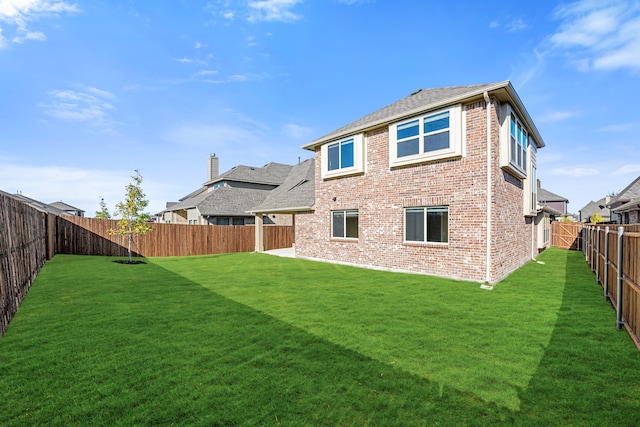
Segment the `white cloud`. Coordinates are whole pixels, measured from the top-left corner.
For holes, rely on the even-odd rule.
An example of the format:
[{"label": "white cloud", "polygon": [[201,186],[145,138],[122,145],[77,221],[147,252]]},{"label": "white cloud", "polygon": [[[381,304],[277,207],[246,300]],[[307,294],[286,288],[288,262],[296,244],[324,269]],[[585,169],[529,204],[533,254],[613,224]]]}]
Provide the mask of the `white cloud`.
[{"label": "white cloud", "polygon": [[106,126],[110,123],[109,116],[109,112],[116,110],[110,101],[116,98],[109,92],[88,86],[80,85],[76,85],[79,90],[53,90],[49,92],[50,102],[41,104],[40,105],[44,113],[51,117],[67,121],[72,121],[87,122],[95,126]]},{"label": "white cloud", "polygon": [[640,164],[627,164],[618,169],[612,173],[613,176],[617,176],[625,174],[636,174],[640,173]]},{"label": "white cloud", "polygon": [[495,21],[491,21],[489,25],[489,28],[498,28],[500,26],[499,22],[494,20]]},{"label": "white cloud", "polygon": [[578,116],[578,113],[574,111],[549,111],[540,117],[540,122],[556,122],[566,120],[570,118]]},{"label": "white cloud", "polygon": [[602,127],[598,129],[597,130],[597,131],[602,132],[616,132],[614,133],[626,132],[634,129],[638,127],[638,123],[619,123],[617,124],[613,124]]},{"label": "white cloud", "polygon": [[293,22],[301,18],[302,16],[291,11],[294,6],[303,0],[250,0],[248,4],[249,10],[249,15],[248,19],[250,22],[267,21]]},{"label": "white cloud", "polygon": [[598,170],[592,167],[575,167],[571,168],[557,168],[552,170],[551,174],[556,175],[567,176],[576,178],[581,177],[597,175],[600,174]]},{"label": "white cloud", "polygon": [[516,32],[522,31],[528,28],[530,26],[521,19],[515,19],[507,24],[506,26],[506,30],[511,33]]},{"label": "white cloud", "polygon": [[587,0],[583,0],[558,7],[554,14],[555,18],[562,21],[557,32],[550,37],[550,41],[553,47],[568,54],[571,58],[571,62],[580,70],[585,71],[596,69],[606,70],[623,68],[640,69],[640,3],[616,0],[603,1]]},{"label": "white cloud", "polygon": [[[10,39],[15,43],[21,43],[25,41],[32,40],[42,41],[46,40],[46,36],[43,32],[30,30],[29,26],[31,22],[50,16],[58,16],[63,13],[71,14],[80,12],[80,10],[76,5],[63,0],[0,0],[0,20],[15,28],[15,35]],[[6,45],[5,38],[0,33],[0,48]]]},{"label": "white cloud", "polygon": [[312,129],[310,128],[295,124],[285,124],[282,128],[282,132],[286,137],[297,140],[302,139],[308,137],[312,133]]},{"label": "white cloud", "polygon": [[[45,203],[50,203],[61,200],[74,206],[86,211],[86,216],[92,217],[99,208],[100,197],[104,198],[112,214],[115,204],[123,199],[125,195],[125,187],[130,181],[134,171],[118,170],[88,169],[70,167],[33,165],[10,163],[4,163],[0,160],[0,182],[2,182],[2,190],[11,193],[21,192],[24,196],[38,200]],[[152,214],[162,210],[166,201],[175,199],[175,195],[179,187],[170,183],[163,183],[145,178],[142,187],[150,202],[148,209]]]}]

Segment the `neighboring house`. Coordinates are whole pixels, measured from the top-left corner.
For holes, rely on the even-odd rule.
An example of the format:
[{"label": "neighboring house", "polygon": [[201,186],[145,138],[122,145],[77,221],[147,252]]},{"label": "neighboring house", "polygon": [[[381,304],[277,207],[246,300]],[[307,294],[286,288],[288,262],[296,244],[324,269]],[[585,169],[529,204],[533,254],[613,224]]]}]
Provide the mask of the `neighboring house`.
[{"label": "neighboring house", "polygon": [[550,247],[551,223],[562,216],[562,213],[548,206],[538,204],[538,214],[536,220],[536,227],[538,228],[537,237],[537,243],[538,251],[540,252]]},{"label": "neighboring house", "polygon": [[608,203],[607,205],[611,210],[612,214],[618,214],[613,216],[616,223],[629,224],[640,223],[640,176],[639,176]]},{"label": "neighboring house", "polygon": [[315,152],[315,207],[313,212],[301,212],[296,215],[296,255],[303,257],[384,269],[421,273],[484,282],[495,283],[537,255],[537,149],[545,146],[542,138],[511,83],[506,81],[497,83],[419,90],[406,97],[307,144],[302,147]]},{"label": "neighboring house", "polygon": [[[284,182],[293,166],[276,163],[270,163],[262,167],[237,166],[222,174],[218,175],[218,158],[213,154],[209,157],[208,168],[208,179],[201,188],[191,193],[174,203],[167,203],[167,209],[162,212],[163,222],[176,224],[225,225],[251,225],[255,223],[254,216],[248,212],[254,207],[262,203],[270,192]],[[267,223],[285,225],[291,225],[291,216],[274,214],[263,220]]]},{"label": "neighboring house", "polygon": [[538,180],[537,200],[540,205],[549,207],[558,212],[562,215],[566,216],[568,212],[567,205],[568,207],[569,200],[564,197],[558,195],[541,187],[540,181]]},{"label": "neighboring house", "polygon": [[61,201],[49,204],[51,206],[65,212],[69,215],[81,217],[84,217],[85,211],[70,205]]},{"label": "neighboring house", "polygon": [[270,192],[262,203],[252,208],[251,213],[256,217],[256,252],[264,251],[262,226],[263,222],[263,218],[268,217],[269,214],[290,215],[292,219],[293,233],[292,239],[295,247],[295,232],[296,226],[295,222],[296,214],[313,211],[315,202],[315,159],[308,159],[292,168],[289,174],[282,184]]},{"label": "neighboring house", "polygon": [[590,222],[591,216],[595,213],[599,214],[605,221],[605,222],[609,222],[611,219],[611,210],[607,206],[611,201],[611,196],[607,196],[602,198],[597,201],[591,201],[584,206],[579,212],[579,221],[584,222]]}]

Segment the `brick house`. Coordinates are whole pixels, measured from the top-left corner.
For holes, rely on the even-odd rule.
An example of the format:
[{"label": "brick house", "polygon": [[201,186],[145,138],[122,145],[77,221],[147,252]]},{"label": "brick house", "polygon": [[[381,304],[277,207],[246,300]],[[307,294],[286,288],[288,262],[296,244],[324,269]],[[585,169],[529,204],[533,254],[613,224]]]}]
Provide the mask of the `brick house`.
[{"label": "brick house", "polygon": [[421,90],[303,146],[315,152],[315,210],[296,214],[296,254],[301,257],[397,271],[404,271],[491,283],[498,282],[538,253],[536,151],[545,144],[510,81],[496,83]]}]

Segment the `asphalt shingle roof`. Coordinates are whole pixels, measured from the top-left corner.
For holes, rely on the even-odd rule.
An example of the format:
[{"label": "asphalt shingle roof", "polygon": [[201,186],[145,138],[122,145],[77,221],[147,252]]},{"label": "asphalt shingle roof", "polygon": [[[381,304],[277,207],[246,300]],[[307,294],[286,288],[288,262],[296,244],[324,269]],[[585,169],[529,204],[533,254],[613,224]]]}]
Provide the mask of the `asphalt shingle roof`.
[{"label": "asphalt shingle roof", "polygon": [[271,212],[298,211],[311,209],[315,202],[315,163],[314,159],[309,159],[293,167],[293,168],[283,183],[278,187],[270,192],[262,204],[256,206],[251,209],[252,212]]},{"label": "asphalt shingle roof", "polygon": [[285,179],[291,170],[292,166],[284,164],[271,162],[262,167],[255,167],[243,165],[236,166],[220,175],[204,185],[209,185],[216,182],[227,181],[231,181],[262,184],[273,185],[280,185]]},{"label": "asphalt shingle roof", "polygon": [[629,201],[640,197],[640,176],[639,176],[616,196],[613,198],[612,202],[623,202],[625,203]]},{"label": "asphalt shingle roof", "polygon": [[508,99],[515,107],[533,132],[536,142],[543,147],[544,143],[518,96],[509,81],[502,82],[481,84],[475,85],[420,89],[410,95],[371,113],[317,139],[301,147],[307,149],[313,149],[325,143],[341,137],[371,129],[413,116],[429,110],[443,107],[477,97],[481,98],[485,91],[493,93],[501,92],[501,100]]},{"label": "asphalt shingle roof", "polygon": [[543,188],[538,188],[537,193],[537,198],[538,202],[547,202],[560,201],[564,201],[568,202],[568,199],[565,198]]}]

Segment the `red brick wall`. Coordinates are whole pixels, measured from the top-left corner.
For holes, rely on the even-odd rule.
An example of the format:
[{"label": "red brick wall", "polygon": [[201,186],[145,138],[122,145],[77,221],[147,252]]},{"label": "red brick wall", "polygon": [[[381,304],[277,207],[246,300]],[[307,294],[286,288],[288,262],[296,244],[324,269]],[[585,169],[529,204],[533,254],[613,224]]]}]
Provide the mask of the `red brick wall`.
[{"label": "red brick wall", "polygon": [[[486,156],[486,109],[483,101],[463,106],[466,116],[466,156],[459,158],[390,169],[388,127],[365,134],[366,170],[365,175],[337,178],[323,181],[320,176],[321,161],[320,150],[316,151],[316,200],[314,213],[296,216],[296,251],[298,256],[349,263],[378,268],[407,271],[483,282],[486,277],[486,193],[487,189]],[[519,181],[499,169],[499,126],[497,117],[493,114],[492,180],[494,189],[493,208],[492,282],[503,277],[530,258],[531,228],[524,223],[522,189]],[[411,206],[449,205],[449,244],[420,244],[404,243],[404,208]],[[331,239],[331,210],[359,209],[359,236],[357,240]]]}]

